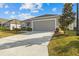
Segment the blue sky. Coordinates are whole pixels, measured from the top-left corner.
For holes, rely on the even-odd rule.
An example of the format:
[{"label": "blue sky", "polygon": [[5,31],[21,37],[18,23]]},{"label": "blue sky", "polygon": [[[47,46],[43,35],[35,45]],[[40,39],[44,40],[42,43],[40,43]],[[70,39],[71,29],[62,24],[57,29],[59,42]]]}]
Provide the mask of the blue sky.
[{"label": "blue sky", "polygon": [[[64,5],[63,3],[0,3],[0,18],[12,19],[15,18],[21,20],[22,20],[34,17],[46,14],[58,14],[58,15],[62,14],[62,10]],[[73,11],[76,12],[76,4],[73,4]]]}]

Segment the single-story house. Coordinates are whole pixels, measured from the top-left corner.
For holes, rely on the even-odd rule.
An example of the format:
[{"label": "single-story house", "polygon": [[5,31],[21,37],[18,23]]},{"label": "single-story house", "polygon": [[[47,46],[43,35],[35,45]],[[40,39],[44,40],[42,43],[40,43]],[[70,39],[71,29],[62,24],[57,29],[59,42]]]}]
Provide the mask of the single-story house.
[{"label": "single-story house", "polygon": [[15,19],[11,19],[13,20],[10,20],[4,23],[3,25],[11,30],[15,29],[16,28],[20,29],[21,27],[21,21]]},{"label": "single-story house", "polygon": [[[22,21],[24,22],[23,26],[26,27],[31,27],[33,31],[54,31],[58,26],[59,28],[58,18],[61,16],[57,15],[48,14],[46,15],[39,16],[29,19]],[[76,22],[72,23],[70,26],[69,24],[69,29],[72,30],[74,29],[75,25]]]}]

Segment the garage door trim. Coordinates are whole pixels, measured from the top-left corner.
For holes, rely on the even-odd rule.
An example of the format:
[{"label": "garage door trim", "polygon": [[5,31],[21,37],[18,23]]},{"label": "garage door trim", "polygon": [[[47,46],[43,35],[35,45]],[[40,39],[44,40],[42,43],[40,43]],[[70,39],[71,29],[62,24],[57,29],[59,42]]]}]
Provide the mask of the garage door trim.
[{"label": "garage door trim", "polygon": [[43,20],[45,19],[41,20],[33,20],[32,23],[32,30],[34,30],[34,27],[33,22],[42,21],[47,21],[54,20],[55,22],[55,29],[56,27],[56,18],[52,18],[54,19],[47,19]]}]

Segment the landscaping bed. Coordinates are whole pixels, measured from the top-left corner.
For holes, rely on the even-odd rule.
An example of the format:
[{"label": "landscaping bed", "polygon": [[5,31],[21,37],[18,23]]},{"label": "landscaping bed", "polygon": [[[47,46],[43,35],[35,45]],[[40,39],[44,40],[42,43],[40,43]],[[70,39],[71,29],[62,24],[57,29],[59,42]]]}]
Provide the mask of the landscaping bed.
[{"label": "landscaping bed", "polygon": [[76,36],[76,32],[74,31],[69,31],[66,33],[70,35],[66,36],[63,35],[63,36],[52,37],[51,41],[49,43],[48,48],[48,52],[50,56],[79,56],[79,36]]}]

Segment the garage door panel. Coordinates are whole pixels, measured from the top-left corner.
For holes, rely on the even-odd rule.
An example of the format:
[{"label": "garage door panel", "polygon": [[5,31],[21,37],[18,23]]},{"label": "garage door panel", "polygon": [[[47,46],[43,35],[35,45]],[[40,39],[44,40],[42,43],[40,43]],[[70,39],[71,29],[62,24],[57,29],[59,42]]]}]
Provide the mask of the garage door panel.
[{"label": "garage door panel", "polygon": [[36,31],[53,31],[55,28],[55,21],[53,20],[49,20],[51,21],[37,21],[33,22],[33,29]]}]

